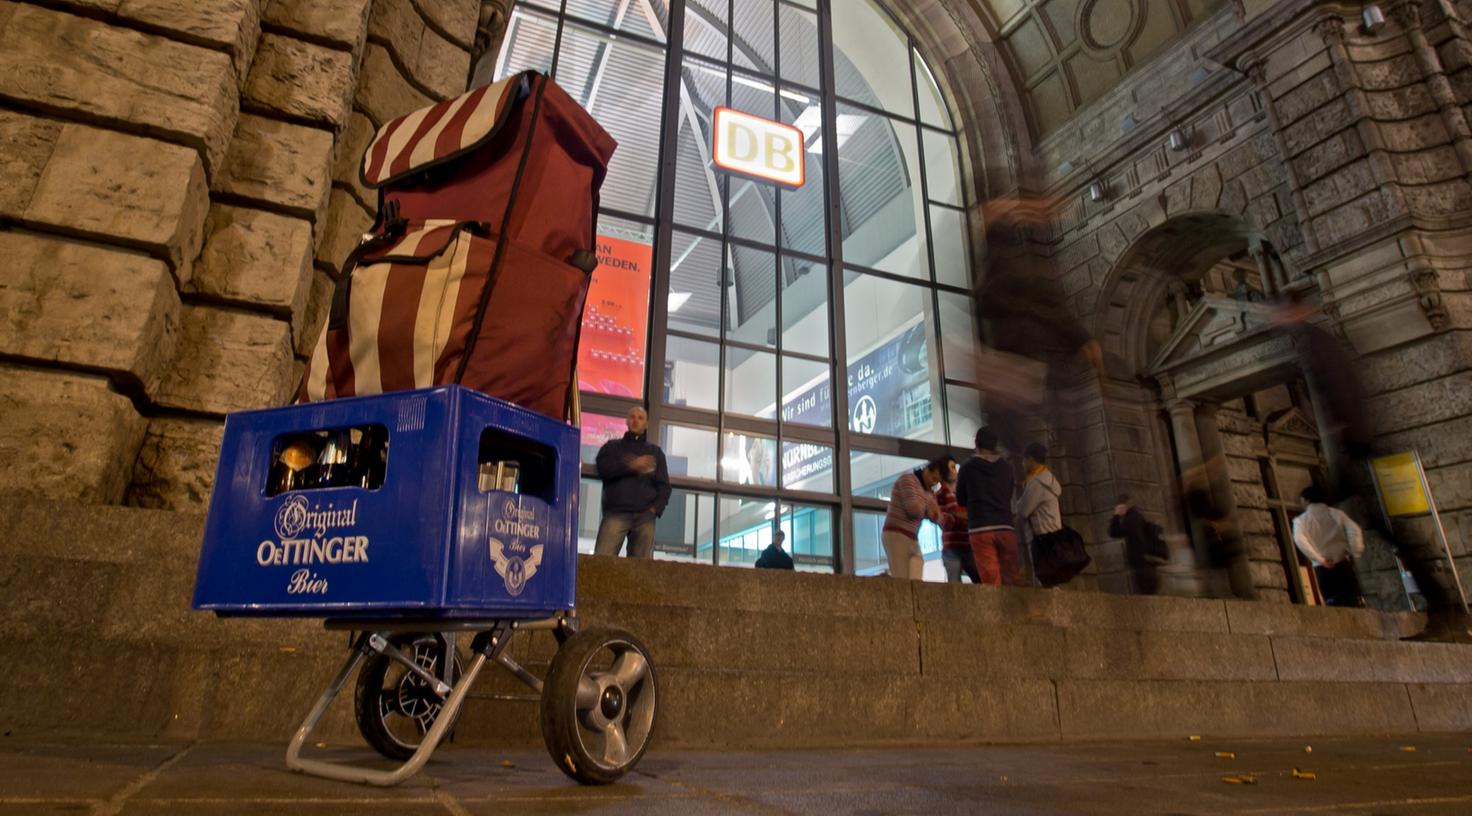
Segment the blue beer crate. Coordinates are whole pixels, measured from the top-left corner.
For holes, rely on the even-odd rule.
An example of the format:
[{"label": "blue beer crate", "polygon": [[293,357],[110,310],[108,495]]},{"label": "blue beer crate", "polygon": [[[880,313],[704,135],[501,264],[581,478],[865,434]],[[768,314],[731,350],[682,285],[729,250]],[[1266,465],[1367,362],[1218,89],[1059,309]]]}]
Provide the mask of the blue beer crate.
[{"label": "blue beer crate", "polygon": [[[456,385],[232,414],[228,417],[197,575],[193,607],[226,615],[302,617],[543,618],[574,606],[579,450],[577,427]],[[268,483],[280,441],[316,431],[368,427],[388,437],[381,487],[323,487],[270,494]],[[501,456],[521,463],[519,492],[480,489],[479,462]]]}]

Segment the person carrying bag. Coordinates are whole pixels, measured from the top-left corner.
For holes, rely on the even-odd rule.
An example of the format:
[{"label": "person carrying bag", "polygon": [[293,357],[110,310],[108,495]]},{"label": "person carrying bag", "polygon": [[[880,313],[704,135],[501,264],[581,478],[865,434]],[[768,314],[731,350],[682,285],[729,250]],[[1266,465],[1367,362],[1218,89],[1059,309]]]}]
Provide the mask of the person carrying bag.
[{"label": "person carrying bag", "polygon": [[1014,512],[1025,520],[1025,530],[1037,580],[1043,587],[1052,587],[1066,582],[1083,570],[1090,562],[1081,537],[1077,532],[1063,524],[1059,500],[1062,488],[1054,474],[1046,467],[1047,449],[1039,443],[1032,443],[1024,450],[1024,468],[1026,472],[1021,490],[1014,503]]}]

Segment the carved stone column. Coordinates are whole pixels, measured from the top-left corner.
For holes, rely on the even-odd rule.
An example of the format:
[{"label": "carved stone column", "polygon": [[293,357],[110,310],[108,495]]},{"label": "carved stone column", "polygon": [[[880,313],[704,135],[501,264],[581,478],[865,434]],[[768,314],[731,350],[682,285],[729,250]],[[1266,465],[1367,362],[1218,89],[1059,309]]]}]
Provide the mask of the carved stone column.
[{"label": "carved stone column", "polygon": [[[512,5],[512,0],[481,0],[480,13],[471,53],[469,74],[467,78],[467,86],[475,86],[479,82],[490,82],[494,61],[498,55],[505,35]],[[483,61],[489,63],[481,70]]]},{"label": "carved stone column", "polygon": [[1465,172],[1472,174],[1472,129],[1449,81],[1437,49],[1430,44],[1422,25],[1422,11],[1418,0],[1403,0],[1392,9],[1392,15],[1405,31],[1432,98],[1436,104]]},{"label": "carved stone column", "polygon": [[1327,15],[1314,26],[1327,48],[1333,69],[1356,127],[1356,131],[1368,154],[1368,162],[1376,182],[1386,193],[1394,209],[1393,216],[1407,212],[1404,194],[1398,183],[1398,175],[1390,158],[1387,146],[1376,124],[1371,117],[1369,104],[1354,63],[1345,45],[1345,20],[1337,15]]},{"label": "carved stone column", "polygon": [[1311,254],[1319,250],[1319,242],[1311,224],[1311,219],[1298,175],[1291,160],[1283,134],[1283,129],[1269,85],[1263,61],[1258,60],[1238,65],[1241,70],[1250,77],[1260,97],[1274,142],[1282,161],[1289,185],[1290,198],[1298,215],[1299,229],[1306,251]]}]

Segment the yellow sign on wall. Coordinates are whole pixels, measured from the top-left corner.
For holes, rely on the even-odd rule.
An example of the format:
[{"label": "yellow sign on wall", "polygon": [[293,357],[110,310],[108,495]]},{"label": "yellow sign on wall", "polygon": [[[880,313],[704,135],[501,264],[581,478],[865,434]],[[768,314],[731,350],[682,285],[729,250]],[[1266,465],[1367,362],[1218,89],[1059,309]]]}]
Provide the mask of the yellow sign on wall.
[{"label": "yellow sign on wall", "polygon": [[1418,459],[1413,453],[1406,452],[1374,458],[1372,464],[1383,505],[1388,515],[1395,517],[1421,515],[1431,512]]}]

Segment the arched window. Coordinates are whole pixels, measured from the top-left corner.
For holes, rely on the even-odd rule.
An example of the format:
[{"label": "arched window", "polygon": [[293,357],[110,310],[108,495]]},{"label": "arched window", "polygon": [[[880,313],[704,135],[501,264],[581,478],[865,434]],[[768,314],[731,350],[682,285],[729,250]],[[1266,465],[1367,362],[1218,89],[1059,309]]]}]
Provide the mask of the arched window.
[{"label": "arched window", "polygon": [[[914,43],[880,3],[869,0],[524,0],[515,7],[494,75],[534,68],[551,73],[619,142],[601,197],[599,266],[584,322],[579,381],[584,393],[584,455],[588,463],[603,441],[622,432],[624,410],[646,399],[677,490],[657,529],[657,557],[750,565],[780,523],[800,569],[876,572],[885,564],[878,531],[892,480],[948,446],[967,450],[981,416],[971,360],[975,347],[964,185],[953,119]],[[788,125],[800,134],[804,179],[796,188],[721,168],[712,155],[716,111],[721,107]],[[600,484],[590,477],[583,488],[583,548],[588,550],[598,523]],[[938,559],[938,533],[929,530],[922,547]],[[754,155],[763,147],[757,139],[740,148]]]}]

